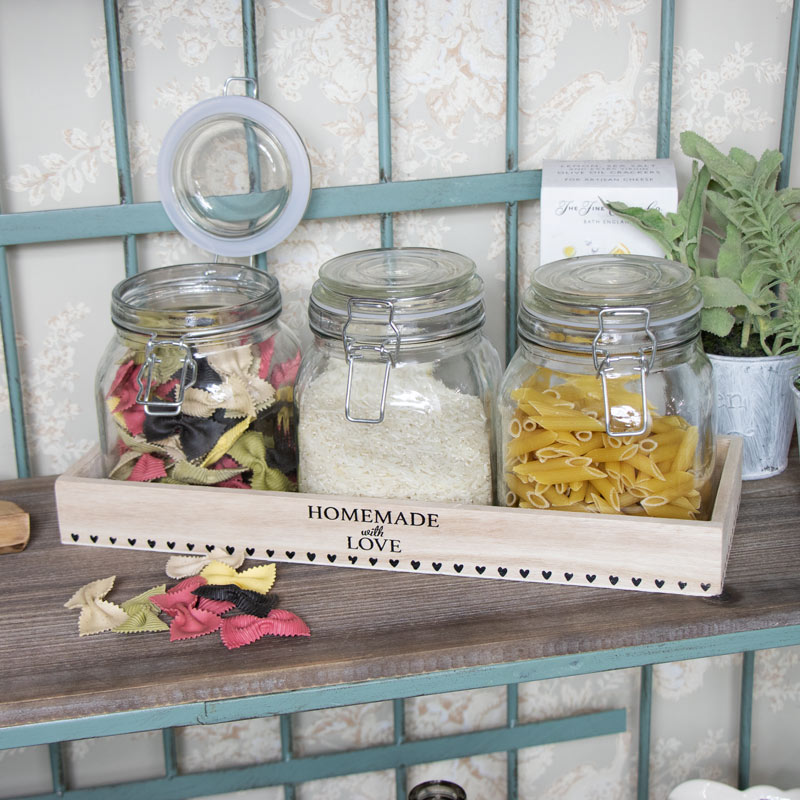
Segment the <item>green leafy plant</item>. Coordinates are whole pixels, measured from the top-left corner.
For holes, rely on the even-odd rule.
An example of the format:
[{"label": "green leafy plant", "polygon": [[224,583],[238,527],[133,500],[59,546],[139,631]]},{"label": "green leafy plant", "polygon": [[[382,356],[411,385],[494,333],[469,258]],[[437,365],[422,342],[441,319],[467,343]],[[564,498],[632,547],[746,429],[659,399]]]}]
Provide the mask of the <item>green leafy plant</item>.
[{"label": "green leafy plant", "polygon": [[[790,211],[800,203],[800,190],[776,188],[783,158],[778,151],[766,150],[759,160],[740,148],[732,148],[727,156],[697,134],[687,130],[680,137],[683,153],[693,158],[692,175],[675,214],[628,206],[619,202],[606,202],[608,208],[651,236],[661,246],[667,257],[685,264],[694,270],[703,296],[702,327],[708,351],[733,355],[779,355],[800,349],[800,223]],[[711,242],[714,258],[701,255],[701,246]]]}]

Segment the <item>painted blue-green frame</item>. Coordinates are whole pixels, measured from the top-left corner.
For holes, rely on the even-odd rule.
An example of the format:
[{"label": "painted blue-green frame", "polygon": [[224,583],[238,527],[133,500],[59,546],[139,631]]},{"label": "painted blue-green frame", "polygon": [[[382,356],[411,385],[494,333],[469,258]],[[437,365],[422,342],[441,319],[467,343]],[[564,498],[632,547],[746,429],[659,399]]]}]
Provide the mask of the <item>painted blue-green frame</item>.
[{"label": "painted blue-green frame", "polygon": [[[521,682],[629,667],[640,667],[639,737],[637,798],[648,798],[653,664],[666,661],[742,652],[739,758],[739,786],[749,783],[755,650],[800,644],[800,626],[796,626],[501,665],[303,691],[0,729],[0,748],[49,744],[53,792],[42,797],[180,798],[283,783],[286,800],[294,800],[294,782],[375,769],[395,768],[397,800],[406,798],[406,766],[485,752],[507,753],[507,797],[518,798],[517,754],[520,747],[625,731],[625,712],[614,710],[568,719],[520,725],[517,688]],[[379,215],[382,247],[394,245],[393,214],[406,211],[494,204],[506,207],[506,300],[505,341],[507,358],[516,348],[519,203],[540,198],[541,170],[519,170],[519,0],[507,0],[506,160],[503,173],[399,182],[392,181],[388,0],[376,0],[376,64],[378,107],[378,176],[375,184],[314,189],[305,219],[325,219],[367,214]],[[7,248],[21,245],[104,237],[121,237],[126,276],[138,271],[136,235],[173,230],[160,203],[136,203],[133,194],[117,5],[116,0],[103,0],[120,205],[7,214],[0,213],[0,312],[18,477],[31,475],[19,356],[16,341]],[[276,714],[280,716],[281,758],[278,762],[211,774],[181,775],[177,763],[174,726],[221,722]],[[156,780],[79,790],[69,789],[59,742],[73,739],[155,729],[163,729],[164,777]],[[309,758],[295,758],[292,751],[291,714],[304,710],[391,699],[395,718],[391,745]],[[504,728],[414,742],[406,741],[403,697],[500,685],[507,686],[507,719]],[[656,156],[669,156],[675,0],[662,0]],[[800,69],[800,2],[795,1],[792,13],[780,145],[785,160],[780,185],[788,185]],[[245,76],[257,80],[256,18],[254,0],[241,0]],[[266,254],[258,254],[256,264],[266,269]]]}]

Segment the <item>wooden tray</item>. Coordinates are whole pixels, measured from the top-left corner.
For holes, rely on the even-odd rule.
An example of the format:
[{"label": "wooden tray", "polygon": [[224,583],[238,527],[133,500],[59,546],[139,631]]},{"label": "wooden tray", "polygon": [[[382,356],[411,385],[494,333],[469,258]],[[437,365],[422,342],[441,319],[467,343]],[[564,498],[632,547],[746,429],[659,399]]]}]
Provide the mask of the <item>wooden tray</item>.
[{"label": "wooden tray", "polygon": [[199,554],[243,550],[250,559],[526,581],[705,596],[721,594],[741,493],[741,438],[719,438],[712,481],[713,509],[710,521],[694,521],[392,500],[117,481],[102,478],[98,450],[91,452],[56,480],[55,490],[61,540],[65,544],[161,551],[173,554]]}]

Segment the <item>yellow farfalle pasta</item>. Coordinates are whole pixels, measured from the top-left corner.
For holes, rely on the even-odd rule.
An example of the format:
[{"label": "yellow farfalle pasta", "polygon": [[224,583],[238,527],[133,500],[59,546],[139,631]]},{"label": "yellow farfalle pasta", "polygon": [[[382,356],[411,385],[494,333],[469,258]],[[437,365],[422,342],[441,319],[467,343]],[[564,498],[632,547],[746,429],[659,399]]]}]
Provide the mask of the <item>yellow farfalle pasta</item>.
[{"label": "yellow farfalle pasta", "polygon": [[[508,430],[511,437],[505,447],[504,457],[507,505],[525,508],[566,510],[687,519],[698,518],[703,490],[693,472],[699,437],[698,428],[677,415],[659,415],[650,407],[648,431],[637,435],[611,436],[605,430],[602,383],[593,376],[555,376],[564,382],[548,386],[553,374],[543,370],[532,376],[510,394],[516,404]],[[624,378],[607,380],[608,403],[613,408],[627,407],[633,428],[638,427],[642,412],[640,395],[627,389]]]}]

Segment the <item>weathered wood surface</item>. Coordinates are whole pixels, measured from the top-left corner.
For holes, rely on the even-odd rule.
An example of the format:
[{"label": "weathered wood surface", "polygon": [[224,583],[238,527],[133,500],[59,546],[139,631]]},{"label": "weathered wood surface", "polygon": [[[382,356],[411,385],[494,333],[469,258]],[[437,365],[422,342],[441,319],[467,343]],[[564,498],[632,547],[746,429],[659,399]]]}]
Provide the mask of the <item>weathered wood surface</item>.
[{"label": "weathered wood surface", "polygon": [[[111,575],[118,576],[111,599],[121,602],[165,580],[166,554],[60,545],[53,495],[53,478],[0,483],[0,499],[13,501],[31,515],[31,538],[26,551],[0,559],[2,587],[0,594],[0,725],[5,726],[362,681],[679,640],[712,635],[800,624],[800,466],[795,448],[787,472],[770,480],[745,483],[723,595],[716,599],[432,575],[402,574],[312,565],[279,564],[275,589],[281,606],[305,618],[313,633],[309,640],[267,639],[233,652],[226,651],[216,635],[170,644],[168,634],[78,636],[77,612],[62,605],[84,583]],[[202,527],[195,509],[175,510],[187,515]]]}]

